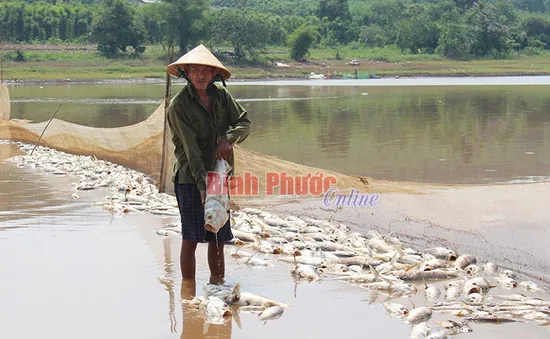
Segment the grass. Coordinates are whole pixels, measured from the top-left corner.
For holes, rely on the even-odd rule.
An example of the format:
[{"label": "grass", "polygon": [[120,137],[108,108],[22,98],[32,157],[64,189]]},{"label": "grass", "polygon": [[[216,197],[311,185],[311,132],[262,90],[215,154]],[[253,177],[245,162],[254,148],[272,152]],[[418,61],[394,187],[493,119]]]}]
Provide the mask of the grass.
[{"label": "grass", "polygon": [[[534,53],[540,55],[513,55],[506,59],[499,60],[485,59],[465,61],[450,60],[434,54],[411,54],[403,53],[395,47],[375,48],[370,49],[351,46],[345,46],[337,48],[311,49],[307,62],[295,62],[290,59],[287,48],[281,47],[270,48],[251,61],[238,61],[233,59],[220,57],[221,61],[231,70],[235,78],[269,78],[278,77],[303,78],[311,72],[323,73],[330,77],[340,77],[345,74],[354,74],[355,68],[360,75],[366,73],[381,76],[415,76],[486,75],[509,75],[550,74],[550,53]],[[166,50],[161,46],[147,46],[144,54],[138,57],[130,53],[117,59],[108,59],[100,56],[93,45],[65,45],[8,45],[0,46],[0,56],[3,60],[3,75],[6,80],[55,80],[59,81],[78,80],[164,78],[167,61]],[[291,67],[274,67],[270,61],[287,63]],[[21,50],[24,61],[14,61],[17,56],[16,50]],[[347,64],[353,58],[361,64],[357,66]]]}]

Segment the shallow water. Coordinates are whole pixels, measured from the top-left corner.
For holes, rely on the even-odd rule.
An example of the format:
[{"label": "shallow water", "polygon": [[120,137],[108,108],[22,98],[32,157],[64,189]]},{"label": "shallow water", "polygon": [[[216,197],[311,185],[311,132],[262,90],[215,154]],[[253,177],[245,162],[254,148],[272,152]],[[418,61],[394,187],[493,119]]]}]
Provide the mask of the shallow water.
[{"label": "shallow water", "polygon": [[[550,77],[504,77],[500,78],[408,78],[398,79],[237,82],[228,83],[228,88],[250,113],[253,129],[248,139],[242,144],[245,148],[306,165],[379,179],[445,183],[489,183],[548,179],[550,169]],[[97,127],[119,127],[143,121],[160,103],[164,95],[164,83],[148,84],[22,85],[11,86],[12,118],[32,120],[36,122],[49,120],[61,102],[61,107],[56,117],[70,122]],[[183,85],[177,81],[171,90],[174,95]]]},{"label": "shallow water", "polygon": [[[0,270],[0,338],[7,338],[114,338],[191,338],[248,339],[257,338],[276,339],[287,336],[302,338],[350,338],[367,335],[373,338],[408,338],[410,326],[386,314],[381,305],[385,298],[348,284],[327,279],[319,283],[305,283],[295,284],[289,273],[290,265],[276,262],[274,267],[252,268],[237,264],[230,255],[232,247],[225,248],[228,282],[241,283],[243,290],[265,296],[292,305],[281,318],[264,324],[252,315],[240,313],[240,328],[235,318],[222,326],[210,326],[204,335],[204,322],[197,313],[185,308],[179,301],[190,296],[187,288],[182,289],[179,277],[179,240],[175,237],[165,238],[154,233],[171,219],[132,213],[122,217],[112,217],[100,207],[93,206],[93,201],[101,201],[106,194],[105,190],[79,192],[80,200],[71,198],[73,178],[46,174],[40,171],[21,168],[12,163],[0,162],[0,255],[3,264]],[[545,338],[548,334],[548,327],[520,323],[500,325],[470,324],[475,331],[460,338]],[[208,276],[205,246],[199,246],[197,253],[197,271],[196,292],[199,296]],[[16,147],[0,144],[0,160],[18,153]],[[410,308],[412,303],[417,306],[425,304],[419,294],[410,299],[395,300]],[[436,316],[436,320],[447,319]]]}]

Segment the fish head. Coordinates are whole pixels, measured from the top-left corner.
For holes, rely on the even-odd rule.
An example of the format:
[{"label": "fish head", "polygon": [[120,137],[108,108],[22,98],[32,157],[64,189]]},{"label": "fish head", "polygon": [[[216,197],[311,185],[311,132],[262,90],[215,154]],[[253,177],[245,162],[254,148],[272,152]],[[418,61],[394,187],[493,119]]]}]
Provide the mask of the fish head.
[{"label": "fish head", "polygon": [[458,327],[458,332],[461,333],[472,333],[473,331],[473,329],[468,325],[470,324],[464,323],[460,323]]},{"label": "fish head", "polygon": [[483,300],[483,296],[479,293],[472,293],[468,295],[468,301],[471,303],[481,303]]},{"label": "fish head", "polygon": [[419,268],[420,271],[428,272],[429,271],[433,271],[434,268],[428,263],[423,263]]},{"label": "fish head", "polygon": [[458,256],[457,255],[454,251],[449,251],[446,256],[447,260],[451,261],[455,261],[456,260]]},{"label": "fish head", "polygon": [[467,275],[471,276],[476,275],[479,271],[479,267],[477,265],[473,264],[472,264],[468,266],[463,270],[465,271]]},{"label": "fish head", "polygon": [[510,270],[505,270],[500,273],[500,275],[503,277],[507,277],[512,279],[516,278],[516,274]]}]

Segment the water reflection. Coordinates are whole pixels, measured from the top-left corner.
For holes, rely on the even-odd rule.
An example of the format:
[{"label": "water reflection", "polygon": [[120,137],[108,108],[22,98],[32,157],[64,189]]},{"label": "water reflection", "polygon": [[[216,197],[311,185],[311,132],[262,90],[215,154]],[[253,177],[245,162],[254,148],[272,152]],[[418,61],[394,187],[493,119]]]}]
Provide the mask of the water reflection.
[{"label": "water reflection", "polygon": [[[228,317],[223,324],[207,324],[197,310],[186,303],[182,303],[183,325],[181,339],[230,339],[232,336],[232,317]],[[181,285],[181,298],[182,300],[195,298],[196,294],[196,280],[191,280],[183,279]]]},{"label": "water reflection", "polygon": [[[238,99],[249,112],[254,125],[251,134],[243,147],[306,165],[381,179],[449,183],[482,183],[507,181],[527,176],[545,176],[550,170],[550,90],[548,85],[528,86],[405,86],[401,87],[375,86],[299,86],[247,85],[230,86],[231,94]],[[82,99],[86,104],[64,103],[58,115],[60,119],[96,127],[117,127],[136,123],[145,119],[157,106],[134,102],[138,100],[161,100],[165,87],[151,84],[117,85],[100,85],[27,87],[10,89],[11,96],[15,101],[12,105],[12,118],[47,121],[56,107],[56,102],[39,103],[24,101],[41,97],[77,100]],[[109,104],[107,100],[124,100],[129,100],[127,105]],[[179,83],[172,89],[175,94],[182,87]]]},{"label": "water reflection", "polygon": [[[232,334],[232,318],[227,318],[224,324],[207,324],[204,319],[196,308],[191,306],[187,303],[180,302],[183,300],[191,300],[197,295],[196,290],[197,282],[193,279],[181,279],[180,294],[181,299],[177,302],[182,304],[182,324],[181,339],[230,339]],[[168,294],[168,301],[169,303],[168,312],[170,327],[170,333],[178,333],[178,322],[175,310],[176,305],[174,277],[180,272],[177,269],[177,262],[172,261],[172,248],[173,240],[168,237],[163,238],[164,260],[164,268],[165,278],[160,281],[165,287]],[[236,311],[234,316],[237,322],[238,314]]]}]

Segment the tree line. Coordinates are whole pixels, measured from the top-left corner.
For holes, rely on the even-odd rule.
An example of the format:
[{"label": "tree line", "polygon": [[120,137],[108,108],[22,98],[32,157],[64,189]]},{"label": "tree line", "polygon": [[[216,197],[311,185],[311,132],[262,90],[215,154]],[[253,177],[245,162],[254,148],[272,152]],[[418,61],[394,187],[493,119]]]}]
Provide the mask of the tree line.
[{"label": "tree line", "polygon": [[502,58],[514,51],[535,54],[550,49],[550,0],[301,0],[159,0],[153,3],[123,0],[15,0],[0,2],[0,41],[15,43],[38,43],[59,42],[96,43],[101,54],[113,58],[126,52],[129,46],[139,55],[147,44],[170,44],[178,47],[180,55],[202,41],[210,46],[231,45],[234,58],[253,58],[268,46],[288,46],[291,56],[296,59],[306,56],[312,46],[335,48],[346,45],[354,47],[375,47],[396,46],[404,52],[415,54],[439,54],[446,57],[459,59],[480,58]]}]

